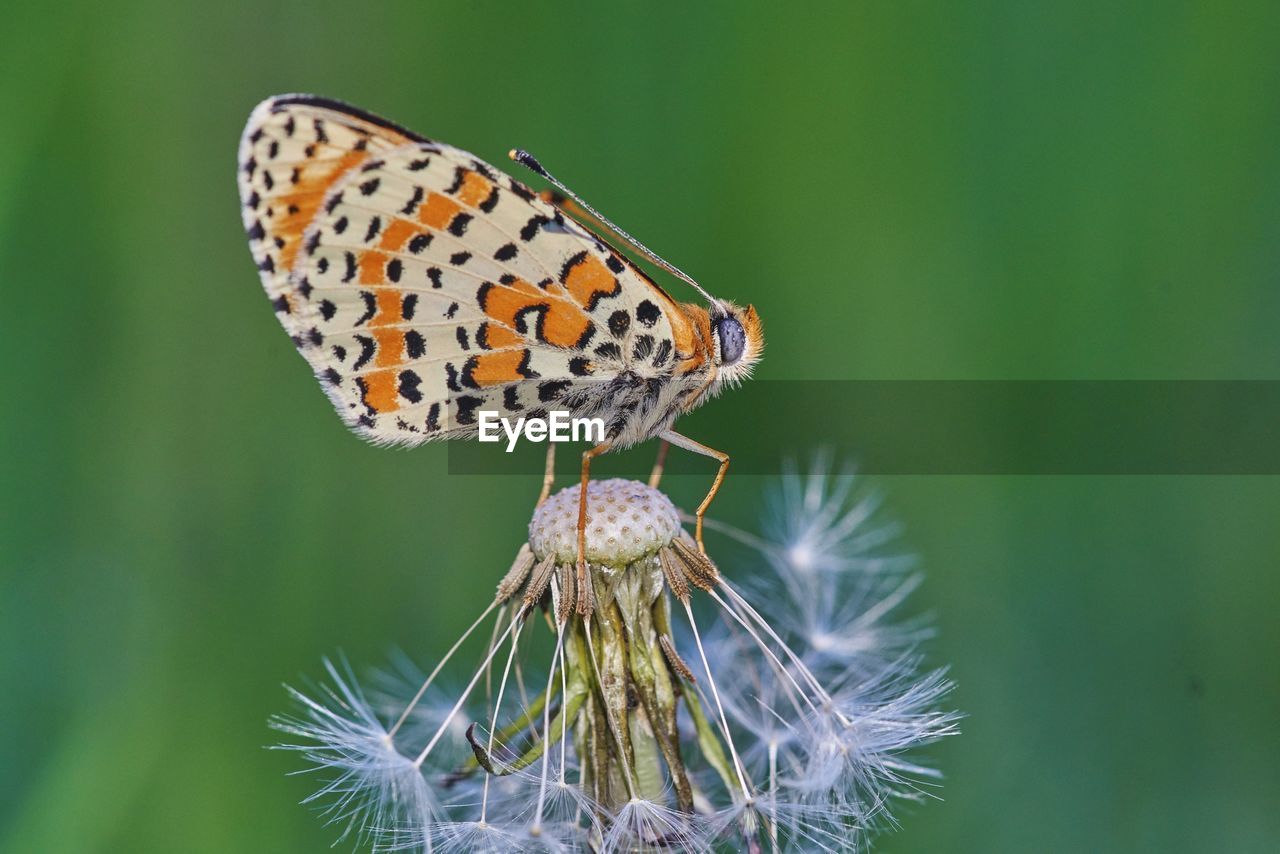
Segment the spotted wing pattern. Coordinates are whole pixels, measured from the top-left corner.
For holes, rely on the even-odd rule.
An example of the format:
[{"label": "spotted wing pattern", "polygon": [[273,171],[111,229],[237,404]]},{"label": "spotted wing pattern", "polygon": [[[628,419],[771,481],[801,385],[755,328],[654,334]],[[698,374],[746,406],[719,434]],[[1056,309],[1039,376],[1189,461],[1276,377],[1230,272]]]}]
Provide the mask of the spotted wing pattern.
[{"label": "spotted wing pattern", "polygon": [[689,324],[667,295],[603,240],[516,181],[464,151],[424,139],[387,122],[333,102],[302,96],[288,96],[265,101],[252,115],[242,143],[240,183],[246,229],[265,286],[284,327],[313,368],[346,423],[374,442],[406,444],[475,434],[477,411],[491,409],[513,415],[535,415],[553,407],[608,418],[621,389],[669,377],[678,358],[693,349]]}]

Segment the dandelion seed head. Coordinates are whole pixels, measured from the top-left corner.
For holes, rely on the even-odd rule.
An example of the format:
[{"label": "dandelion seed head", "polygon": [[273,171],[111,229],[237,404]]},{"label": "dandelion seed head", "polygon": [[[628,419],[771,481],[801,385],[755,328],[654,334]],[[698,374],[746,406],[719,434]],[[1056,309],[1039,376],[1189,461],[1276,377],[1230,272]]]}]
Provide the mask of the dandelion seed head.
[{"label": "dandelion seed head", "polygon": [[[623,566],[655,553],[659,548],[670,543],[681,531],[679,513],[665,494],[642,483],[624,479],[609,479],[590,482],[588,490],[585,556],[589,562],[611,566]],[[538,560],[553,554],[558,563],[574,564],[577,554],[577,532],[580,486],[572,486],[554,494],[535,511],[529,530],[529,544]]]},{"label": "dandelion seed head", "polygon": [[[808,475],[790,474],[774,494],[762,537],[716,525],[752,548],[750,559],[717,564],[683,530],[675,506],[655,487],[620,479],[591,482],[588,494],[585,577],[577,571],[578,486],[551,495],[534,513],[527,538],[489,607],[428,675],[401,658],[376,678],[371,703],[347,673],[327,664],[331,685],[314,700],[298,692],[301,715],[275,721],[327,780],[313,799],[379,850],[600,852],[748,850],[763,851],[844,851],[865,847],[878,831],[894,826],[894,802],[932,796],[940,778],[917,750],[956,732],[957,715],[940,709],[952,686],[944,670],[927,668],[918,647],[932,632],[927,618],[899,616],[905,601],[922,581],[911,559],[892,550],[898,528],[879,519],[880,499],[821,456]],[[447,661],[488,616],[488,646],[462,691],[444,691],[433,680]],[[552,655],[531,654],[529,638],[543,626],[551,627]]]}]

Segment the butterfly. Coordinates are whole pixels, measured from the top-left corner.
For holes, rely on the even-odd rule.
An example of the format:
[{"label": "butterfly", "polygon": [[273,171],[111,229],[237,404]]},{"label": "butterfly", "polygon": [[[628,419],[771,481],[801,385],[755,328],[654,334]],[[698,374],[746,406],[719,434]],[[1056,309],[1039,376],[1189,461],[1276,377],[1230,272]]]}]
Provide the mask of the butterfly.
[{"label": "butterfly", "polygon": [[[404,445],[477,436],[479,412],[542,418],[552,409],[605,420],[605,441],[583,453],[579,529],[580,574],[589,471],[592,458],[654,437],[718,461],[717,477],[696,515],[697,542],[702,544],[702,519],[726,472],[729,456],[674,432],[675,419],[747,377],[763,351],[762,328],[755,310],[715,298],[593,210],[523,151],[511,155],[569,195],[539,193],[467,152],[426,138],[359,108],[308,94],[270,97],[253,110],[240,141],[238,179],[243,220],[255,264],[276,315],[348,427],[376,444]],[[678,302],[587,222],[593,218],[658,265],[698,288],[708,305]],[[541,497],[551,489],[551,460]]]}]

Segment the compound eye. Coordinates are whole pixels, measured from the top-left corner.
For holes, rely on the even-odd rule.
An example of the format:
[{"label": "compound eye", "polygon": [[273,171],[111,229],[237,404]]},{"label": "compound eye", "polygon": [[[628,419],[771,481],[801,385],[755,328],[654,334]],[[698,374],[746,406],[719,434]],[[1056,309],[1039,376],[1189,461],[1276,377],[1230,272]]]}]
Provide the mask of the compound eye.
[{"label": "compound eye", "polygon": [[737,362],[742,356],[745,350],[746,340],[744,329],[738,320],[731,316],[726,316],[717,321],[717,329],[720,345],[721,365],[731,365]]}]

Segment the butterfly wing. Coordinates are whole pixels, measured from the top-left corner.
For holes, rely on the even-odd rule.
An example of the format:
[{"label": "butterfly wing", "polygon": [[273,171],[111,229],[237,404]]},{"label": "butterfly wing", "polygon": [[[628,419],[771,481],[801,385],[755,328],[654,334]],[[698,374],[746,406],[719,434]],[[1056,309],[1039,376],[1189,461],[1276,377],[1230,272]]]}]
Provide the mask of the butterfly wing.
[{"label": "butterfly wing", "polygon": [[464,151],[426,139],[368,114],[324,99],[288,96],[267,101],[254,111],[242,142],[240,183],[246,230],[265,285],[283,325],[313,368],[347,425],[374,442],[402,444],[475,435],[478,411],[492,409],[508,415],[538,415],[553,407],[579,415],[619,416],[610,410],[620,382],[633,383],[669,376],[678,357],[692,349],[692,331],[677,305],[621,254],[519,182]]}]

